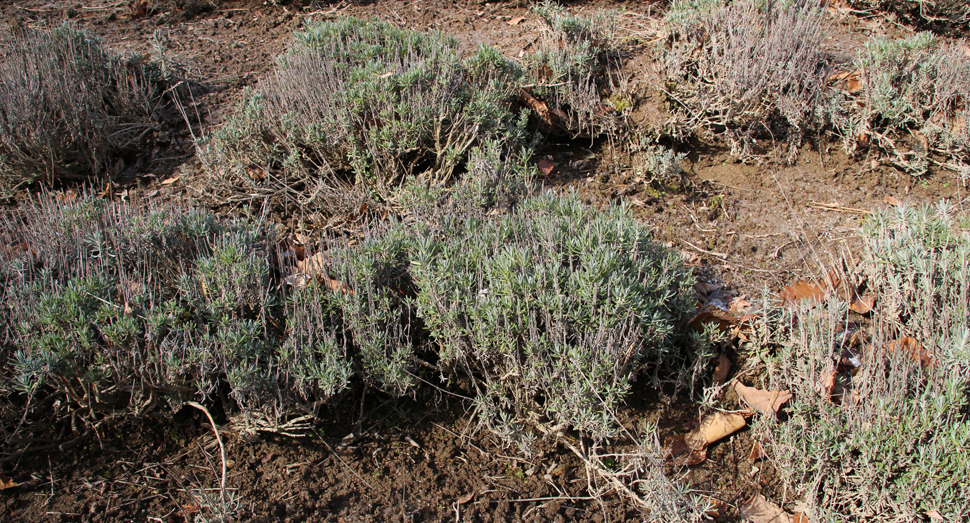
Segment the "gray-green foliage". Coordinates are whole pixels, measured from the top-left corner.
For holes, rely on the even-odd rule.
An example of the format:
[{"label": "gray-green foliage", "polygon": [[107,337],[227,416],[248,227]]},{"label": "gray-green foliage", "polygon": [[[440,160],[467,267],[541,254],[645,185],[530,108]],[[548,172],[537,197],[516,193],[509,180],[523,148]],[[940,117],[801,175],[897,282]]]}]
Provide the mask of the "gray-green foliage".
[{"label": "gray-green foliage", "polygon": [[469,154],[468,172],[458,183],[447,189],[430,185],[419,181],[409,184],[402,193],[401,202],[407,206],[412,217],[421,224],[434,226],[444,218],[483,217],[507,212],[521,200],[534,192],[534,178],[535,166],[529,163],[532,156],[529,149],[507,150],[500,141],[489,141],[471,150]]},{"label": "gray-green foliage", "polygon": [[529,447],[529,423],[541,422],[602,438],[616,433],[614,412],[629,391],[630,383],[647,364],[672,363],[678,356],[673,346],[689,303],[690,276],[677,257],[651,240],[648,231],[633,220],[625,209],[593,210],[572,194],[561,198],[546,194],[521,201],[506,215],[491,219],[475,216],[446,218],[435,228],[427,228],[416,242],[411,264],[417,289],[416,308],[439,347],[439,367],[446,376],[463,377],[473,383],[480,420],[510,441]]},{"label": "gray-green foliage", "polygon": [[75,408],[129,405],[138,410],[199,398],[212,398],[222,383],[227,383],[233,399],[242,411],[265,414],[271,424],[297,408],[326,400],[347,386],[350,371],[341,339],[330,333],[336,330],[313,287],[294,294],[286,308],[273,262],[276,229],[248,221],[222,222],[209,213],[180,208],[124,205],[85,196],[63,203],[43,195],[37,203],[24,206],[16,216],[6,216],[0,229],[3,244],[22,246],[0,254],[0,276],[3,282],[3,332],[9,344],[14,386],[29,395],[51,390],[67,392]]},{"label": "gray-green foliage", "polygon": [[325,286],[312,283],[305,286],[298,286],[292,289],[286,303],[286,338],[281,345],[279,352],[280,365],[289,370],[285,378],[289,383],[288,388],[293,395],[294,402],[316,407],[348,388],[351,378],[354,374],[351,359],[353,349],[348,339],[336,327],[339,323],[339,309],[334,302],[332,291]]},{"label": "gray-green foliage", "polygon": [[785,142],[788,146],[788,159],[792,161],[805,135],[822,130],[827,123],[827,103],[823,93],[827,58],[821,47],[823,36],[821,25],[825,13],[818,0],[677,0],[671,6],[665,19],[669,33],[663,64],[672,118],[670,129],[676,137],[700,132],[702,136],[726,141],[736,156],[744,158],[763,150],[757,143]]},{"label": "gray-green foliage", "polygon": [[532,9],[544,24],[537,52],[525,56],[530,93],[545,102],[553,114],[557,125],[554,130],[578,136],[594,136],[606,133],[616,133],[620,128],[619,119],[602,100],[601,93],[606,87],[599,84],[610,81],[607,53],[611,50],[612,36],[609,27],[611,22],[608,14],[586,17],[569,14],[559,4],[546,0],[543,4],[538,4]]},{"label": "gray-green foliage", "polygon": [[634,175],[642,179],[646,182],[661,187],[677,187],[682,180],[683,170],[680,164],[687,157],[686,153],[678,153],[666,147],[641,138],[640,140],[631,140],[630,147]]},{"label": "gray-green foliage", "polygon": [[[804,305],[796,312],[783,312],[777,335],[782,347],[770,364],[772,389],[790,389],[794,394],[785,422],[765,422],[760,428],[770,441],[778,470],[796,500],[804,495],[812,521],[918,521],[934,509],[948,519],[959,520],[970,512],[970,461],[965,450],[970,442],[970,328],[966,325],[970,307],[970,247],[966,218],[956,219],[943,203],[937,209],[905,207],[883,212],[867,221],[861,232],[866,250],[861,269],[879,300],[870,329],[863,330],[849,318],[844,304],[835,301],[819,306]],[[831,400],[824,384],[840,363],[845,366],[849,351],[857,351],[861,365],[852,373],[841,369],[837,382],[845,391]],[[914,338],[926,352],[921,362],[914,352],[889,348],[904,336]],[[855,332],[862,334],[866,343],[851,343]]]},{"label": "gray-green foliage", "polygon": [[242,104],[215,133],[205,153],[215,185],[248,194],[279,194],[304,204],[346,205],[356,191],[358,197],[391,198],[406,179],[419,175],[437,185],[448,181],[472,147],[488,139],[500,139],[511,143],[519,140],[520,127],[508,104],[520,71],[495,50],[484,46],[463,61],[457,40],[438,33],[421,33],[382,22],[345,18],[334,22],[311,23],[278,62],[273,73],[245,94]]},{"label": "gray-green foliage", "polygon": [[163,121],[165,81],[157,67],[138,58],[126,60],[103,49],[99,41],[66,24],[49,32],[29,30],[25,35],[5,41],[5,54],[0,66],[0,185],[16,185],[43,179],[73,179],[102,174],[122,155],[134,155],[151,143]]},{"label": "gray-green foliage", "polygon": [[683,337],[683,321],[691,306],[690,272],[621,207],[600,212],[581,203],[577,196],[532,195],[528,152],[511,153],[492,141],[470,151],[468,176],[450,189],[413,180],[404,195],[413,213],[376,227],[357,242],[335,242],[325,251],[296,262],[291,252],[278,252],[277,229],[248,221],[223,222],[208,213],[177,208],[127,205],[85,196],[62,203],[46,195],[0,222],[0,253],[4,337],[9,340],[9,382],[31,396],[62,392],[72,399],[68,407],[93,409],[98,405],[128,406],[141,410],[197,398],[213,398],[226,384],[236,407],[258,426],[271,427],[300,412],[316,414],[356,380],[394,396],[415,393],[431,366],[453,384],[465,383],[475,398],[481,422],[507,441],[530,447],[536,422],[602,439],[617,434],[615,412],[630,390],[630,382],[648,368],[677,365],[685,354],[674,343]]},{"label": "gray-green foliage", "polygon": [[413,392],[416,385],[413,371],[414,363],[414,339],[420,334],[413,322],[408,296],[414,294],[408,268],[408,259],[412,238],[408,229],[399,222],[386,227],[375,230],[358,245],[337,250],[333,255],[333,275],[342,282],[348,282],[347,290],[336,293],[335,301],[341,311],[343,325],[358,351],[362,377],[366,383],[386,392],[397,395]]},{"label": "gray-green foliage", "polygon": [[894,164],[914,175],[924,174],[929,165],[929,154],[935,152],[950,155],[955,161],[950,167],[970,161],[970,133],[965,122],[965,104],[970,98],[970,67],[960,46],[942,43],[929,33],[921,33],[901,40],[884,37],[872,38],[857,54],[854,65],[862,73],[862,89],[854,95],[849,95],[839,106],[834,123],[850,151],[871,143],[883,150]]}]

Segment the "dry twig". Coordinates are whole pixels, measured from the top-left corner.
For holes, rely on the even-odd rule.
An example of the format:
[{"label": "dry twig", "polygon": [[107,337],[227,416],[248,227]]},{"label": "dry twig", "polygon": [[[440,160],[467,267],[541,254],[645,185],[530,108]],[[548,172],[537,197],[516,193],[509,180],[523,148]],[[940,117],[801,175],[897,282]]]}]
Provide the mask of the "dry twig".
[{"label": "dry twig", "polygon": [[221,501],[225,503],[227,464],[225,450],[222,440],[214,420],[205,406],[193,401],[188,401],[186,404],[202,411],[208,419],[211,425],[220,448],[222,465],[222,470],[220,488]]},{"label": "dry twig", "polygon": [[823,210],[840,212],[852,214],[869,215],[873,214],[873,211],[865,209],[844,207],[836,203],[809,202],[806,206],[813,208]]}]

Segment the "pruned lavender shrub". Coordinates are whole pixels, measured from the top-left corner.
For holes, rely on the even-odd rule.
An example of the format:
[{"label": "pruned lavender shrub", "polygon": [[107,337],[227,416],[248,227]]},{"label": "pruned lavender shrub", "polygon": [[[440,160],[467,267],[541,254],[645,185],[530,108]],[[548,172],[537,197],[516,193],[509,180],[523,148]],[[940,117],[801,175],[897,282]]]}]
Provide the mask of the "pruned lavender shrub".
[{"label": "pruned lavender shrub", "polygon": [[640,136],[630,140],[629,147],[631,155],[633,170],[633,174],[638,178],[657,189],[664,189],[670,187],[679,187],[683,181],[684,173],[681,162],[687,157],[686,153],[680,153]]},{"label": "pruned lavender shrub", "polygon": [[923,175],[931,165],[930,155],[934,153],[945,155],[948,159],[944,165],[955,171],[970,161],[970,131],[967,127],[964,114],[970,95],[970,68],[961,46],[944,43],[929,33],[920,33],[901,40],[875,36],[857,53],[854,68],[860,71],[860,90],[844,94],[835,114],[834,126],[850,152],[863,151],[874,145],[894,165],[913,175]]},{"label": "pruned lavender shrub", "polygon": [[970,4],[962,0],[850,0],[849,4],[855,9],[864,10],[871,10],[878,9],[895,13],[905,21],[921,28],[930,29],[942,32],[952,32],[958,34],[967,34],[970,30]]},{"label": "pruned lavender shrub", "polygon": [[695,133],[707,140],[726,142],[735,156],[744,159],[767,151],[766,145],[787,145],[786,160],[793,161],[804,138],[824,129],[828,122],[828,103],[823,92],[829,59],[822,49],[824,11],[819,0],[737,0],[674,0],[665,17],[669,33],[662,63],[672,119],[668,126],[672,136],[683,138]]},{"label": "pruned lavender shrub", "polygon": [[546,194],[525,199],[502,217],[447,218],[438,227],[425,229],[416,241],[411,265],[417,290],[416,308],[439,347],[438,365],[444,376],[470,381],[476,395],[476,405],[480,421],[503,438],[528,450],[534,436],[529,429],[535,423],[548,424],[552,430],[572,429],[601,439],[616,434],[614,412],[629,391],[630,383],[646,366],[672,362],[680,356],[673,342],[680,335],[685,313],[690,309],[690,274],[677,257],[651,240],[648,231],[634,221],[625,209],[615,208],[602,212],[586,207],[574,194],[561,198]]},{"label": "pruned lavender shrub", "polygon": [[229,197],[243,195],[260,199],[268,195],[303,205],[320,205],[332,212],[358,207],[369,198],[391,200],[405,180],[417,176],[439,185],[447,182],[466,159],[471,148],[487,139],[518,140],[521,130],[510,106],[516,78],[521,74],[515,65],[493,49],[483,46],[464,61],[457,41],[439,33],[421,33],[382,22],[345,18],[333,22],[311,23],[305,32],[297,35],[291,50],[280,57],[273,73],[244,95],[244,100],[202,150],[214,185]]},{"label": "pruned lavender shrub", "polygon": [[125,59],[103,49],[99,41],[66,24],[50,31],[30,31],[6,42],[6,53],[0,65],[0,184],[8,188],[39,180],[71,180],[106,174],[121,157],[130,161],[153,142],[166,120],[165,110],[167,82],[158,67],[140,57]]},{"label": "pruned lavender shrub", "polygon": [[508,443],[518,443],[528,452],[538,423],[550,431],[573,430],[600,440],[617,434],[616,410],[630,391],[630,382],[646,370],[674,367],[683,360],[684,321],[692,306],[691,273],[621,207],[599,212],[581,203],[577,196],[532,195],[528,152],[511,153],[496,141],[471,151],[471,177],[450,188],[413,184],[406,196],[415,211],[405,219],[376,226],[356,243],[344,240],[297,264],[301,272],[293,275],[278,248],[277,229],[249,221],[225,221],[192,209],[109,203],[89,195],[63,201],[45,195],[0,222],[3,334],[9,342],[7,382],[30,397],[64,393],[67,408],[94,411],[104,406],[129,407],[138,412],[195,399],[216,400],[228,392],[227,412],[242,414],[245,429],[283,428],[299,414],[317,414],[356,382],[394,396],[415,394],[433,367],[447,382],[467,384],[463,394],[474,395],[480,422]]},{"label": "pruned lavender shrub", "polygon": [[543,24],[537,51],[525,57],[528,91],[547,105],[556,124],[551,131],[586,137],[618,133],[622,127],[619,114],[603,101],[601,92],[610,90],[610,67],[616,64],[616,57],[610,56],[613,37],[609,28],[611,22],[608,14],[602,13],[591,18],[569,14],[560,4],[547,0],[532,9]]},{"label": "pruned lavender shrub", "polygon": [[0,242],[6,247],[0,255],[0,278],[3,282],[3,328],[14,388],[29,395],[59,393],[69,400],[64,407],[94,411],[109,407],[129,407],[138,412],[191,400],[214,400],[225,385],[233,403],[226,408],[261,418],[267,428],[300,410],[324,403],[345,388],[352,373],[343,340],[332,335],[336,319],[322,308],[321,291],[311,286],[285,299],[273,261],[277,235],[276,228],[245,220],[225,222],[206,212],[184,208],[110,203],[88,195],[62,202],[46,195],[5,218],[0,227]]},{"label": "pruned lavender shrub", "polygon": [[792,499],[804,501],[802,510],[814,521],[916,521],[934,511],[947,520],[960,520],[970,512],[970,461],[965,450],[970,442],[970,333],[966,319],[970,313],[970,245],[967,219],[944,202],[934,209],[905,207],[884,211],[867,220],[861,231],[864,247],[861,270],[878,301],[869,327],[853,319],[841,301],[815,305],[804,303],[795,310],[772,311],[768,338],[757,344],[775,343],[778,353],[769,360],[765,388],[793,391],[785,421],[768,420],[756,426]]}]

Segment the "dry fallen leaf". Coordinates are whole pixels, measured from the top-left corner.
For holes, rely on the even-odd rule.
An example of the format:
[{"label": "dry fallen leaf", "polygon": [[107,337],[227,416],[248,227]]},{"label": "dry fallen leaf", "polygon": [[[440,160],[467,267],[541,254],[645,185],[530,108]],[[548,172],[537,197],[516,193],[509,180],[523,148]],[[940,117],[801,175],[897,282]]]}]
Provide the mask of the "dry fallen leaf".
[{"label": "dry fallen leaf", "polygon": [[792,523],[790,516],[781,509],[780,507],[769,501],[763,495],[759,494],[740,507],[740,515],[748,521],[752,523]]},{"label": "dry fallen leaf", "polygon": [[678,466],[690,466],[699,464],[706,460],[707,444],[697,438],[694,432],[668,437],[665,441],[666,454],[665,459],[673,463]]},{"label": "dry fallen leaf", "polygon": [[55,194],[55,201],[59,203],[68,203],[72,201],[77,198],[77,193],[74,189],[70,189],[61,193]]},{"label": "dry fallen leaf", "polygon": [[875,296],[869,295],[864,295],[866,296],[857,297],[852,300],[849,306],[849,309],[859,314],[868,314],[873,308],[875,304]]},{"label": "dry fallen leaf", "polygon": [[763,459],[765,457],[765,453],[762,447],[758,441],[755,441],[752,446],[751,450],[749,454],[749,459],[753,462]]},{"label": "dry fallen leaf", "polygon": [[293,287],[299,288],[303,288],[307,286],[311,281],[311,277],[304,273],[297,273],[292,275],[285,277],[284,279],[285,283]]},{"label": "dry fallen leaf", "polygon": [[849,72],[843,72],[830,75],[826,78],[826,82],[829,83],[844,81],[845,83],[845,89],[850,92],[855,92],[861,89],[863,85],[861,78],[861,71],[859,70]]},{"label": "dry fallen leaf", "polygon": [[709,294],[713,292],[722,288],[720,284],[709,283],[703,282],[697,282],[693,287],[695,291],[700,294]]},{"label": "dry fallen leaf", "polygon": [[555,164],[551,161],[547,159],[540,159],[538,162],[538,168],[544,175],[548,176],[552,173],[555,168]]},{"label": "dry fallen leaf", "polygon": [[942,515],[941,515],[939,511],[935,509],[930,510],[925,513],[927,517],[934,521],[946,521],[946,518]]},{"label": "dry fallen leaf", "polygon": [[132,19],[142,18],[150,14],[153,9],[150,0],[134,0],[129,5],[129,12]]},{"label": "dry fallen leaf", "polygon": [[334,292],[339,292],[351,294],[355,294],[353,290],[346,284],[342,281],[326,277],[327,276],[319,276],[319,278],[327,287],[329,289]]},{"label": "dry fallen leaf", "polygon": [[737,320],[736,316],[715,306],[709,306],[699,312],[689,321],[689,326],[696,331],[702,331],[705,325],[710,324],[716,325],[719,330],[726,331],[736,324]]},{"label": "dry fallen leaf", "polygon": [[832,82],[836,81],[843,80],[853,73],[846,71],[844,71],[839,73],[835,73],[831,75],[826,78],[826,82]]},{"label": "dry fallen leaf", "polygon": [[911,337],[903,337],[898,340],[892,341],[887,345],[887,349],[892,352],[899,350],[915,363],[919,363],[924,369],[933,368],[936,364],[935,359],[931,352],[924,348],[919,341]]},{"label": "dry fallen leaf", "polygon": [[703,438],[707,444],[713,443],[737,431],[746,426],[746,421],[743,415],[736,413],[726,413],[718,411],[711,414],[704,416],[697,431]]},{"label": "dry fallen leaf", "polygon": [[326,265],[326,256],[322,253],[316,253],[316,254],[297,261],[296,265],[298,272],[309,274],[315,276],[325,271]]},{"label": "dry fallen leaf", "polygon": [[[339,280],[331,278],[327,275],[326,268],[326,256],[322,253],[317,253],[313,255],[296,261],[296,269],[298,274],[304,274],[315,278],[333,292],[340,292],[354,294],[354,291],[345,283]],[[298,277],[286,280],[289,284],[299,287],[306,285],[306,280]]]},{"label": "dry fallen leaf", "polygon": [[773,414],[778,412],[782,405],[792,398],[790,391],[769,391],[747,386],[739,381],[735,381],[735,390],[741,399],[750,406],[763,414]]},{"label": "dry fallen leaf", "polygon": [[862,89],[863,85],[860,77],[856,74],[853,76],[851,76],[846,79],[846,90],[851,93],[856,92]]},{"label": "dry fallen leaf", "polygon": [[789,286],[785,286],[780,295],[780,299],[784,305],[793,305],[805,300],[816,303],[825,299],[826,293],[819,285],[800,280],[793,283]]},{"label": "dry fallen leaf", "polygon": [[743,295],[732,298],[729,303],[729,311],[737,314],[741,314],[754,305],[746,299],[746,295]]},{"label": "dry fallen leaf", "polygon": [[15,482],[11,479],[4,475],[5,474],[0,473],[0,490],[10,489],[18,486],[19,484]]},{"label": "dry fallen leaf", "polygon": [[713,498],[708,498],[707,503],[708,507],[705,511],[705,515],[709,518],[715,519],[726,515],[730,507],[726,502]]},{"label": "dry fallen leaf", "polygon": [[460,497],[456,500],[459,505],[465,504],[472,500],[473,498],[475,493],[474,491]]},{"label": "dry fallen leaf", "polygon": [[747,333],[751,331],[752,327],[757,319],[761,317],[761,313],[752,313],[750,314],[744,314],[737,317],[735,325],[730,331],[731,335],[737,338],[743,342],[749,341]]},{"label": "dry fallen leaf", "polygon": [[836,387],[838,382],[838,371],[833,370],[823,379],[822,386],[823,397],[828,401],[833,401],[832,398],[836,391]]},{"label": "dry fallen leaf", "polygon": [[515,17],[511,19],[506,23],[511,26],[517,26],[527,18],[519,16],[521,17]]},{"label": "dry fallen leaf", "polygon": [[806,514],[802,512],[797,512],[792,515],[791,519],[792,523],[810,523],[810,520]]},{"label": "dry fallen leaf", "polygon": [[[851,374],[847,373],[842,373],[837,370],[833,370],[822,380],[822,393],[825,400],[833,404],[838,405],[847,400],[853,405],[857,405],[861,402],[861,397],[858,391],[854,390],[850,390],[851,380]],[[851,394],[846,394],[851,391]]]},{"label": "dry fallen leaf", "polygon": [[726,380],[730,372],[731,366],[730,359],[723,353],[719,353],[719,361],[713,376],[713,381],[715,385],[720,385],[726,382]]},{"label": "dry fallen leaf", "polygon": [[883,199],[883,202],[889,205],[896,206],[900,205],[900,204],[899,200],[894,197],[890,195],[885,195]]},{"label": "dry fallen leaf", "polygon": [[698,426],[689,432],[670,437],[665,440],[666,455],[665,459],[679,466],[688,466],[698,464],[706,460],[707,446],[735,432],[746,425],[746,420],[741,414],[733,413],[714,412],[703,417]]},{"label": "dry fallen leaf", "polygon": [[827,272],[821,285],[798,280],[790,286],[784,288],[781,294],[781,301],[786,305],[796,303],[804,298],[816,303],[822,301],[829,296],[833,295],[848,303],[851,310],[859,314],[868,314],[875,305],[876,296],[869,294],[860,297],[860,285],[851,285],[846,277],[839,271],[833,268]]},{"label": "dry fallen leaf", "polygon": [[162,185],[170,185],[174,183],[180,179],[180,177],[181,176],[177,175],[166,179],[159,183]]}]

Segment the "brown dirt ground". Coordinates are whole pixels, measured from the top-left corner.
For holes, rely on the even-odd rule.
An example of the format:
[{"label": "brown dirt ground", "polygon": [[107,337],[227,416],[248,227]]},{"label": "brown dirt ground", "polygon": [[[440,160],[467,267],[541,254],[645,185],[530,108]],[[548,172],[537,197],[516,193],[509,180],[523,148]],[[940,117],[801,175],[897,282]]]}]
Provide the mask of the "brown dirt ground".
[{"label": "brown dirt ground", "polygon": [[[327,414],[304,438],[266,436],[253,443],[234,434],[224,414],[214,412],[226,446],[228,495],[239,502],[233,519],[246,521],[623,521],[643,518],[619,496],[590,499],[584,466],[564,448],[548,445],[528,459],[471,428],[466,404],[452,398],[432,396],[392,401],[372,394]],[[773,294],[794,279],[817,277],[821,269],[851,258],[851,234],[863,216],[852,209],[870,210],[883,206],[886,195],[910,204],[965,198],[959,179],[943,171],[917,180],[879,162],[879,157],[849,158],[835,140],[805,146],[796,165],[787,167],[769,158],[752,165],[739,164],[723,149],[701,142],[679,146],[688,156],[684,186],[666,191],[650,190],[631,178],[629,162],[605,141],[566,141],[547,145],[538,156],[552,159],[558,169],[541,182],[560,190],[577,190],[590,203],[624,202],[666,242],[682,250],[704,280],[720,284],[734,293],[759,298],[763,289]],[[146,53],[180,67],[190,79],[210,86],[199,117],[205,125],[214,124],[243,88],[265,74],[305,17],[372,16],[419,30],[438,29],[455,36],[470,49],[479,42],[491,43],[513,58],[537,42],[537,26],[524,2],[490,3],[463,0],[387,1],[368,3],[155,0],[147,16],[133,16],[129,2],[112,0],[62,1],[28,0],[0,5],[0,13],[10,26],[49,27],[70,20],[119,52]],[[173,416],[116,418],[81,436],[69,423],[42,419],[53,407],[38,408],[36,418],[22,419],[23,400],[10,394],[0,401],[0,423],[6,437],[0,455],[0,470],[22,486],[0,492],[0,521],[182,522],[217,515],[199,499],[219,500],[220,450],[205,416],[186,407]],[[705,463],[686,469],[668,469],[669,474],[688,483],[694,491],[728,503],[723,521],[738,520],[736,506],[758,492],[778,500],[778,485],[769,463],[751,461],[752,434],[743,431],[713,446]],[[118,198],[135,191],[147,196],[183,199],[196,196],[188,182],[159,186],[160,181],[178,171],[189,181],[196,166],[188,136],[184,136],[114,191]],[[676,433],[700,411],[694,402],[657,392],[640,380],[625,414],[631,427],[657,422],[661,438]],[[631,124],[658,127],[666,116],[656,94],[655,52],[649,43],[626,50],[623,66],[635,104]],[[873,32],[903,34],[911,30],[875,13],[863,18],[832,9],[829,28],[831,51],[845,55]],[[616,8],[619,30],[648,43],[656,37],[661,3],[593,1],[567,4],[576,12]],[[520,15],[527,20],[514,26],[507,22]],[[577,170],[569,165],[576,160],[589,160]],[[744,357],[723,346],[736,362]],[[17,439],[6,436],[20,425]]]}]

